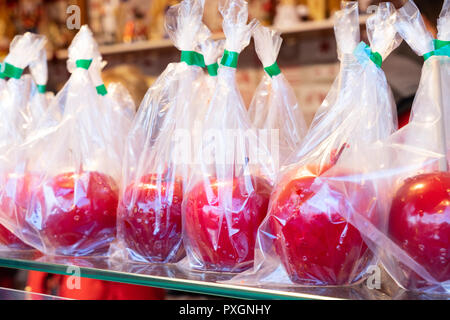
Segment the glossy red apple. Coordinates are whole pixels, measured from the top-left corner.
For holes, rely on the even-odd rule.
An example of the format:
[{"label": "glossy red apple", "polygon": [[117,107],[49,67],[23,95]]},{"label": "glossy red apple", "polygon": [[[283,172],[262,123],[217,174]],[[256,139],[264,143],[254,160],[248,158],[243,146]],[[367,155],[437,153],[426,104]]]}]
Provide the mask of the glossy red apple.
[{"label": "glossy red apple", "polygon": [[[28,228],[26,224],[25,219],[29,203],[30,191],[34,189],[38,181],[38,176],[31,173],[18,174],[14,173],[9,173],[3,181],[3,185],[0,190],[0,214],[6,215],[6,219],[12,223],[14,223],[16,228],[20,228],[22,232],[27,232]],[[23,242],[6,228],[0,225],[0,243],[12,249],[26,250],[31,248]]]},{"label": "glossy red apple", "polygon": [[106,252],[111,241],[115,238],[116,228],[116,214],[118,202],[118,192],[116,184],[110,176],[97,172],[88,172],[76,173],[71,172],[60,174],[44,182],[38,189],[35,196],[36,200],[31,213],[27,218],[27,222],[39,231],[47,251],[60,255],[71,255],[75,256]]},{"label": "glossy red apple", "polygon": [[[373,187],[367,183],[355,183],[346,181],[338,188],[333,183],[329,183],[317,173],[324,173],[324,168],[320,169],[314,166],[307,166],[293,171],[286,175],[277,186],[271,201],[270,215],[268,220],[269,232],[273,232],[275,249],[290,278],[293,282],[307,285],[338,285],[349,284],[359,280],[372,255],[362,238],[360,232],[345,219],[351,212],[351,208],[361,214],[365,215],[373,221],[376,215],[375,200],[375,193]],[[345,171],[333,177],[346,176]],[[347,197],[351,193],[351,200]]]},{"label": "glossy red apple", "polygon": [[[412,258],[419,264],[425,268],[434,279],[441,282],[450,280],[450,172],[434,172],[420,175],[407,179],[397,191],[392,204],[389,218],[388,231],[391,238]],[[411,273],[409,287],[420,288],[427,283],[415,273]]]},{"label": "glossy red apple", "polygon": [[119,224],[123,233],[123,238],[129,250],[150,262],[161,263],[176,262],[184,256],[184,251],[182,243],[182,220],[181,216],[183,192],[181,179],[176,178],[172,181],[171,179],[165,179],[153,174],[142,176],[139,183],[132,183],[126,189],[122,198],[119,211]]},{"label": "glossy red apple", "polygon": [[[266,215],[271,191],[271,186],[264,178],[247,176],[248,177],[236,178],[232,181],[220,182],[212,178],[209,183],[201,182],[194,186],[185,197],[185,235],[190,247],[190,251],[196,260],[202,265],[202,269],[226,272],[238,272],[250,267],[254,257],[254,251],[257,229]],[[223,206],[223,202],[218,199],[219,185],[223,188],[230,188],[231,194],[230,203],[232,208],[225,210]]]}]

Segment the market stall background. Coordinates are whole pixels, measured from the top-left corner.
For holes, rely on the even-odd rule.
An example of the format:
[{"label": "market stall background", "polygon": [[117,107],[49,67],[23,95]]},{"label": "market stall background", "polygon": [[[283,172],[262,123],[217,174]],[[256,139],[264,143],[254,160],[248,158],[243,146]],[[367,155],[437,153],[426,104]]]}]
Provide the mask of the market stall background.
[{"label": "market stall background", "polygon": [[[22,0],[16,1],[0,0],[0,57],[8,53],[8,46],[14,35],[30,31],[46,35],[49,40],[47,46],[50,73],[48,88],[56,92],[69,77],[66,67],[67,48],[77,30],[69,30],[66,25],[66,21],[70,15],[66,9],[75,4],[80,8],[81,24],[87,23],[93,31],[100,46],[100,50],[108,64],[105,69],[106,73],[115,67],[134,66],[148,77],[148,86],[164,69],[168,63],[178,60],[180,54],[168,38],[163,26],[164,14],[168,7],[179,1],[167,0],[156,0],[152,1],[134,0],[127,1],[111,0],[106,1],[92,0],[73,1],[65,0]],[[280,30],[284,40],[279,57],[279,64],[288,80],[293,87],[308,124],[312,121],[315,112],[322,102],[338,72],[336,46],[333,31],[332,15],[340,6],[340,0],[305,0],[301,1],[289,0],[250,0],[249,5],[249,17],[259,19],[264,24]],[[245,104],[249,105],[253,94],[264,72],[257,57],[252,44],[241,54],[238,71],[238,81]],[[221,27],[222,18],[217,10],[218,0],[206,0],[204,21],[214,34],[214,38],[223,38]],[[360,11],[364,14],[372,1],[360,1]],[[365,17],[361,17],[361,26],[364,27]]]}]

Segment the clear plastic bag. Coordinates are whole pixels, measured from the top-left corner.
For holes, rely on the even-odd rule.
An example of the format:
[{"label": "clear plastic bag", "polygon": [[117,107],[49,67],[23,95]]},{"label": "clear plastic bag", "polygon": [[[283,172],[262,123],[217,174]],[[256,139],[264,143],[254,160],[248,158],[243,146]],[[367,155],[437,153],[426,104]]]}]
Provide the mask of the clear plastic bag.
[{"label": "clear plastic bag", "polygon": [[262,26],[255,29],[253,36],[255,41],[256,52],[261,61],[266,72],[255,93],[249,108],[249,114],[253,124],[257,129],[270,131],[278,131],[276,136],[278,145],[272,154],[274,161],[282,165],[289,156],[298,149],[302,140],[306,133],[307,127],[301,110],[296,98],[294,91],[284,76],[276,63],[277,58],[282,43],[282,39],[279,33]]},{"label": "clear plastic bag", "polygon": [[[15,192],[20,193],[20,186],[17,186],[5,183],[7,177],[11,174],[20,154],[16,149],[23,141],[27,133],[28,127],[31,123],[31,116],[28,110],[30,93],[32,90],[33,82],[30,75],[23,75],[24,69],[37,59],[37,53],[43,49],[46,41],[44,37],[29,33],[20,36],[16,36],[10,45],[10,51],[3,64],[1,72],[3,79],[0,80],[0,107],[2,111],[2,116],[0,120],[0,179],[2,183],[0,185],[0,246],[12,249],[29,249],[29,247],[13,234],[7,226],[3,225],[3,221],[11,218],[15,214],[8,211],[11,207],[16,205],[20,208],[20,203],[13,203],[20,200],[15,199]],[[4,79],[9,77],[9,81]]]},{"label": "clear plastic bag", "polygon": [[367,22],[367,30],[371,44],[371,50],[363,43],[359,44],[358,6],[356,2],[346,2],[335,18],[335,30],[341,64],[340,73],[314,119],[311,127],[302,144],[287,167],[279,174],[275,188],[270,200],[268,216],[259,228],[254,269],[237,276],[232,280],[242,284],[253,283],[287,286],[298,285],[349,285],[362,279],[368,267],[375,259],[357,228],[350,223],[350,212],[355,211],[377,224],[379,217],[379,210],[373,198],[377,196],[372,182],[349,179],[360,174],[365,166],[359,162],[361,149],[369,143],[386,138],[396,130],[395,104],[384,74],[379,65],[380,57],[385,58],[400,42],[394,26],[395,11],[390,3],[381,4]]},{"label": "clear plastic bag", "polygon": [[219,5],[219,10],[224,18],[223,27],[226,38],[225,51],[218,71],[217,84],[204,120],[200,161],[191,167],[190,177],[183,201],[183,238],[188,258],[180,264],[190,268],[210,271],[233,272],[241,271],[252,266],[257,227],[266,215],[274,173],[274,167],[266,145],[251,128],[251,124],[236,82],[236,70],[238,55],[249,43],[252,32],[257,24],[255,20],[247,24],[248,14],[247,2],[240,0],[222,0]]},{"label": "clear plastic bag", "polygon": [[44,46],[38,54],[37,59],[30,64],[29,68],[34,81],[32,82],[31,87],[27,113],[28,113],[28,122],[26,126],[26,130],[27,134],[31,132],[37,128],[41,118],[46,113],[50,100],[46,90],[48,78],[48,72],[46,48]]},{"label": "clear plastic bag", "polygon": [[198,53],[198,46],[210,36],[209,31],[202,23],[203,2],[198,0],[184,0],[180,4],[170,7],[166,14],[166,29],[175,46],[181,51],[181,62],[169,64],[165,70],[148,91],[142,102],[127,139],[120,202],[118,213],[118,242],[113,254],[117,256],[139,261],[158,263],[173,263],[178,261],[185,255],[182,243],[181,206],[188,170],[191,143],[189,139],[197,114],[196,90],[192,86],[204,76],[204,63],[202,55]]},{"label": "clear plastic bag", "polygon": [[[400,286],[405,289],[450,294],[450,200],[448,192],[450,185],[450,177],[447,160],[449,147],[449,100],[450,60],[449,56],[450,38],[441,38],[434,40],[426,28],[419,11],[413,2],[409,1],[398,12],[396,26],[399,33],[417,54],[425,58],[420,84],[413,105],[409,123],[386,140],[366,147],[360,159],[365,165],[366,173],[358,179],[373,181],[376,188],[376,202],[381,211],[378,225],[357,212],[351,213],[353,223],[365,237],[368,244],[379,257],[385,268]],[[443,26],[450,26],[449,1],[446,0],[439,22],[439,37],[450,33]]]},{"label": "clear plastic bag", "polygon": [[[92,34],[87,26],[83,26],[73,40],[69,50],[68,70],[72,73],[67,83],[54,99],[39,128],[31,133],[20,147],[27,156],[16,162],[14,173],[9,175],[3,185],[7,185],[6,189],[14,203],[9,207],[10,216],[4,224],[22,240],[46,254],[76,256],[100,254],[106,253],[110,243],[115,238],[116,228],[116,215],[118,200],[118,184],[121,174],[121,163],[117,161],[116,148],[110,144],[109,132],[107,124],[109,120],[102,111],[100,101],[88,71],[94,57],[98,56],[98,49]],[[54,121],[57,114],[61,116],[60,121]]]},{"label": "clear plastic bag", "polygon": [[107,89],[103,82],[101,74],[102,70],[106,65],[100,54],[94,58],[89,69],[89,74],[96,89],[100,103],[100,108],[101,108],[105,118],[110,120],[106,124],[109,133],[106,137],[110,146],[116,148],[115,152],[113,154],[118,156],[118,159],[114,159],[119,163],[122,162],[125,149],[126,137],[130,129],[134,114],[135,106],[132,98],[127,89],[121,83],[110,83]]},{"label": "clear plastic bag", "polygon": [[200,78],[194,86],[194,90],[198,90],[197,98],[199,109],[197,117],[199,123],[203,122],[207,112],[217,84],[217,78],[219,65],[218,63],[224,52],[225,40],[213,40],[209,38],[200,44],[200,48],[205,60],[205,65],[207,69],[207,73],[204,77]]}]

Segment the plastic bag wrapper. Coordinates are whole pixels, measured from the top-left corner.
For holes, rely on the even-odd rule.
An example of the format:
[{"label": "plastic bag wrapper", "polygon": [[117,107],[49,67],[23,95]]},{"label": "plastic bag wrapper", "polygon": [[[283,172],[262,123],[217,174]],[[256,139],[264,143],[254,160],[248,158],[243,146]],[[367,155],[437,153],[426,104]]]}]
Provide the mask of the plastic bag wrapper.
[{"label": "plastic bag wrapper", "polygon": [[[364,164],[358,161],[361,148],[372,142],[385,139],[396,130],[395,103],[383,72],[370,58],[374,54],[363,44],[357,45],[357,41],[347,41],[357,37],[358,9],[356,2],[345,5],[336,15],[335,23],[341,67],[339,75],[317,113],[303,142],[289,163],[278,176],[275,189],[271,196],[268,215],[258,230],[258,234],[254,268],[236,277],[230,281],[242,284],[263,284],[281,286],[312,285],[318,286],[335,285],[349,285],[363,278],[370,265],[377,262],[357,228],[351,224],[349,213],[354,210],[376,224],[378,220],[379,210],[375,201],[375,187],[371,181],[355,182],[351,177],[364,173]],[[372,48],[385,48],[378,54],[385,57],[400,43],[391,19],[395,11],[390,4],[381,4],[368,20],[367,25]],[[342,26],[351,34],[343,36]],[[367,52],[365,60],[360,50]]]},{"label": "plastic bag wrapper", "polygon": [[[448,124],[448,111],[450,107],[446,98],[449,93],[449,56],[441,53],[433,45],[433,39],[426,29],[417,7],[411,1],[398,11],[397,27],[400,34],[416,53],[426,58],[423,68],[419,86],[413,105],[409,123],[386,140],[371,144],[362,149],[358,162],[354,160],[353,166],[364,163],[365,171],[360,177],[353,177],[353,181],[373,181],[376,195],[374,200],[380,209],[378,223],[368,220],[366,216],[355,210],[349,210],[352,222],[364,236],[373,253],[378,255],[386,270],[399,285],[405,289],[435,293],[450,294],[450,205],[449,191],[450,185],[450,175],[448,171]],[[447,25],[443,20],[450,19],[447,2],[441,15],[441,26]],[[445,30],[439,29],[439,35],[445,34]],[[350,207],[354,208],[354,203],[350,202]]]},{"label": "plastic bag wrapper", "polygon": [[114,154],[118,156],[117,162],[121,163],[125,149],[126,137],[130,129],[134,114],[135,106],[131,96],[126,88],[121,83],[111,83],[106,89],[101,76],[101,71],[106,65],[106,61],[103,61],[100,54],[94,58],[89,69],[90,76],[99,96],[100,104],[104,117],[109,120],[106,124],[108,133],[109,145],[115,148]]},{"label": "plastic bag wrapper", "polygon": [[110,252],[113,256],[137,261],[157,263],[175,263],[185,255],[182,243],[181,206],[190,158],[190,139],[197,112],[196,90],[193,90],[193,84],[204,76],[204,65],[203,58],[198,52],[198,45],[210,36],[209,31],[202,23],[203,3],[197,0],[185,0],[169,9],[166,15],[166,29],[172,41],[181,52],[181,62],[170,64],[149,89],[142,102],[131,128],[126,145],[121,196],[118,213],[118,241]]},{"label": "plastic bag wrapper", "polygon": [[[30,124],[30,115],[27,107],[29,103],[28,98],[32,90],[33,82],[30,75],[22,75],[24,69],[33,61],[37,58],[35,53],[40,51],[45,46],[45,37],[27,33],[20,36],[16,36],[10,45],[10,52],[2,65],[2,77],[11,77],[8,81],[0,79],[0,106],[2,109],[2,116],[0,122],[0,175],[2,179],[12,171],[18,159],[19,155],[17,151],[17,146],[21,144],[26,135],[28,125]],[[11,214],[5,210],[3,204],[8,202],[8,186],[2,183],[0,189],[0,247],[12,249],[29,249],[29,247],[2,224],[3,216]]]},{"label": "plastic bag wrapper", "polygon": [[[26,153],[25,159],[17,163],[14,172],[7,175],[2,184],[7,186],[6,191],[8,196],[2,206],[2,213],[10,212],[9,216],[1,221],[4,225],[23,241],[46,254],[74,256],[104,254],[115,237],[116,229],[116,214],[118,202],[118,184],[121,174],[121,168],[114,146],[109,145],[108,121],[100,106],[101,102],[88,72],[92,59],[98,55],[97,45],[88,26],[83,26],[74,38],[69,49],[69,60],[68,64],[71,75],[68,81],[52,102],[42,122],[43,126],[32,132],[21,146]],[[55,122],[54,115],[60,113],[61,117],[60,122]]]},{"label": "plastic bag wrapper", "polygon": [[266,144],[251,127],[251,123],[236,83],[236,70],[238,55],[249,43],[252,32],[257,23],[253,21],[248,24],[248,9],[246,1],[233,0],[220,2],[219,9],[224,19],[223,28],[226,37],[225,52],[218,71],[217,84],[204,120],[199,162],[192,165],[188,185],[183,201],[183,236],[187,259],[181,262],[179,266],[197,270],[232,272],[239,272],[251,266],[253,262],[254,246],[257,228],[266,215],[274,174],[274,167]]},{"label": "plastic bag wrapper", "polygon": [[6,82],[7,96],[1,100],[3,122],[5,122],[4,129],[0,134],[1,140],[9,146],[21,143],[26,133],[27,128],[30,122],[30,116],[28,107],[30,94],[33,83],[31,76],[27,75],[23,75],[23,70],[38,58],[38,54],[43,48],[46,41],[45,37],[30,33],[25,33],[24,35],[16,36],[10,44],[10,51],[2,65],[3,73],[10,79]]},{"label": "plastic bag wrapper", "polygon": [[29,68],[34,81],[31,86],[30,95],[30,99],[28,105],[28,123],[26,124],[27,134],[33,130],[37,129],[40,119],[46,112],[50,101],[46,92],[46,87],[48,79],[48,72],[46,48],[43,47],[38,55],[37,59],[30,64]]},{"label": "plastic bag wrapper", "polygon": [[284,165],[285,160],[294,152],[298,149],[302,140],[306,133],[307,127],[302,112],[298,103],[293,89],[276,64],[278,54],[281,47],[282,39],[279,33],[271,30],[265,27],[260,26],[255,29],[253,36],[255,41],[256,52],[266,71],[265,75],[256,90],[249,108],[249,115],[254,126],[259,130],[265,130],[270,137],[276,140],[270,143],[277,143],[276,147],[272,149],[272,157],[275,162]]},{"label": "plastic bag wrapper", "polygon": [[208,89],[206,95],[210,97],[213,95],[217,82],[218,61],[222,56],[224,51],[225,41],[223,40],[216,40],[208,39],[200,44],[200,48],[205,60],[205,64],[208,70],[208,74],[204,77],[206,88],[202,88],[202,90]]},{"label": "plastic bag wrapper", "polygon": [[[204,76],[199,78],[193,85],[192,90],[195,90],[197,113],[193,131],[194,136],[200,136],[203,131],[202,125],[209,108],[211,100],[214,94],[217,83],[217,78],[219,65],[218,63],[223,54],[224,50],[225,40],[213,40],[209,38],[200,43],[200,49],[204,57],[207,72]],[[201,156],[199,152],[194,151],[194,155]]]}]

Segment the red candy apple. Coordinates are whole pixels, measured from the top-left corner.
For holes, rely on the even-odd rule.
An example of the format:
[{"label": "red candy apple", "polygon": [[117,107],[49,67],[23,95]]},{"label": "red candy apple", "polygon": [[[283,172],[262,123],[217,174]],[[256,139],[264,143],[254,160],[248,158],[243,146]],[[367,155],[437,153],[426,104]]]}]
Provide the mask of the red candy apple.
[{"label": "red candy apple", "polygon": [[[296,170],[286,175],[278,185],[273,197],[268,225],[275,238],[275,249],[291,280],[296,283],[312,285],[340,285],[353,283],[358,280],[370,260],[372,255],[362,238],[358,230],[345,219],[351,212],[351,208],[373,220],[376,214],[374,203],[375,191],[369,183],[354,183],[346,181],[338,188],[317,174],[322,173],[330,167],[320,170],[313,166],[307,166]],[[345,176],[344,172],[333,177]],[[352,200],[348,198],[347,192],[351,194]]]},{"label": "red candy apple", "polygon": [[[391,208],[388,228],[389,236],[419,264],[425,268],[434,279],[441,282],[450,280],[450,172],[436,172],[419,175],[406,180],[396,193]],[[419,288],[426,284],[417,274],[411,273],[409,286]]]},{"label": "red candy apple", "polygon": [[173,180],[163,178],[153,174],[142,176],[139,183],[133,183],[128,186],[125,191],[121,203],[119,213],[119,223],[122,229],[123,237],[128,249],[150,262],[162,263],[167,262],[176,262],[181,259],[184,254],[184,250],[182,244],[182,222],[181,213],[183,194],[181,179],[177,178]]},{"label": "red candy apple", "polygon": [[[0,192],[0,214],[5,216],[7,220],[15,224],[15,228],[21,228],[21,232],[27,232],[29,230],[25,223],[25,217],[28,209],[30,192],[35,186],[39,178],[35,175],[30,173],[20,174],[12,173],[7,175]],[[30,249],[30,247],[24,243],[6,228],[0,225],[0,243],[12,249]]]},{"label": "red candy apple", "polygon": [[5,246],[11,249],[16,249],[21,250],[30,249],[30,247],[23,242],[7,229],[1,225],[0,224],[0,248],[2,247],[1,246]]},{"label": "red candy apple", "polygon": [[[267,213],[267,209],[271,191],[271,186],[265,179],[254,176],[236,178],[232,181],[220,182],[212,178],[206,184],[202,181],[193,187],[186,196],[185,229],[185,236],[190,245],[191,254],[202,264],[203,269],[216,271],[231,272],[241,271],[251,266],[254,256],[254,249],[257,230]],[[223,204],[228,200],[218,201],[219,184],[223,188],[227,188],[231,191],[230,208],[225,211]]]},{"label": "red candy apple", "polygon": [[99,172],[88,172],[76,173],[71,172],[60,174],[44,182],[38,189],[35,196],[36,200],[31,212],[26,221],[39,231],[47,250],[59,255],[85,255],[102,252],[107,250],[110,242],[114,239],[116,230],[116,213],[118,202],[118,193],[116,184],[112,178]]}]

